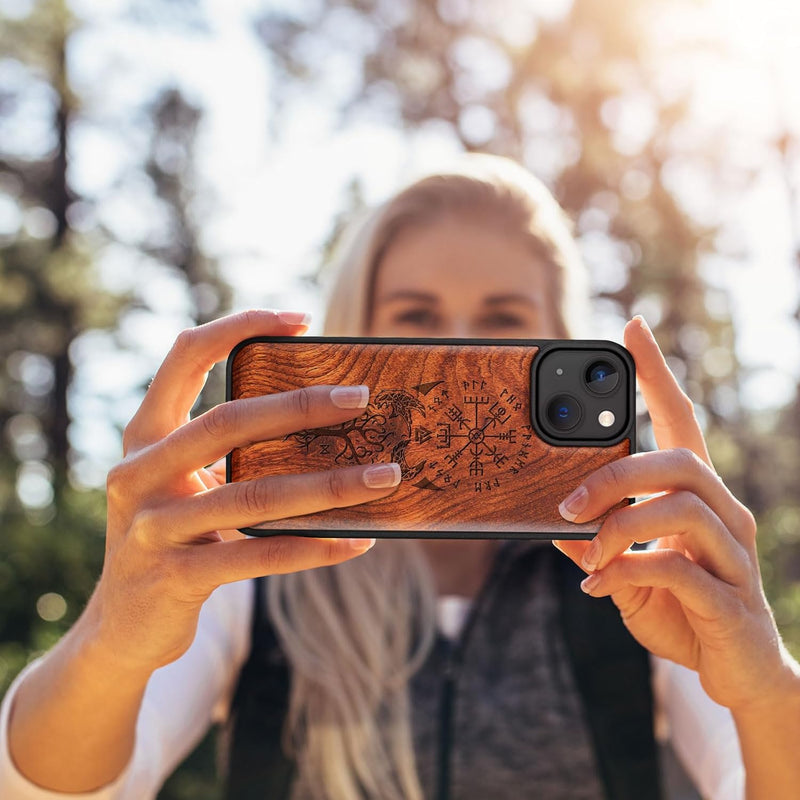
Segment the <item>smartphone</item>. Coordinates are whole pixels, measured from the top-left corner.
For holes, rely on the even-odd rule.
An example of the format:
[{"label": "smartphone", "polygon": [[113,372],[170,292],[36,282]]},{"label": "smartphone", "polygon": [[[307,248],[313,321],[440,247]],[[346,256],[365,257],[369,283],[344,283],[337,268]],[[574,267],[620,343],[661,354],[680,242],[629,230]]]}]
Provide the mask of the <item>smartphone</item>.
[{"label": "smartphone", "polygon": [[275,534],[433,538],[592,538],[603,519],[580,524],[566,522],[558,512],[558,504],[594,470],[635,450],[635,376],[633,359],[624,347],[609,341],[565,340],[484,340],[293,337],[262,337],[245,340],[233,349],[227,363],[227,396],[229,400],[286,391],[317,384],[367,384],[371,391],[369,405],[359,418],[336,426],[296,432],[281,439],[255,443],[233,450],[227,457],[228,482],[286,473],[311,472],[358,464],[395,461],[401,465],[402,481],[393,495],[367,503],[267,523],[242,532],[260,536]]}]

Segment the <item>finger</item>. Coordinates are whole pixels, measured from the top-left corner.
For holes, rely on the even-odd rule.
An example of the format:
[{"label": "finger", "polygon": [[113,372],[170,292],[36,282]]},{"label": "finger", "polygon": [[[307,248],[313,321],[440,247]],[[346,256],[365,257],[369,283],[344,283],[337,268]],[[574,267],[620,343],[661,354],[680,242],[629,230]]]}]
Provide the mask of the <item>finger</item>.
[{"label": "finger", "polygon": [[694,493],[714,511],[725,526],[744,547],[754,537],[754,525],[751,514],[730,492],[716,474],[692,452],[686,449],[675,449],[636,454],[618,459],[596,470],[560,504],[559,511],[565,519],[574,522],[585,522],[600,516],[625,498],[683,490]]},{"label": "finger", "polygon": [[190,497],[184,497],[140,513],[133,524],[137,535],[154,542],[168,540],[190,542],[212,531],[256,527],[266,522],[299,516],[329,509],[355,505],[390,495],[401,481],[400,465],[391,463],[351,467],[323,472],[275,476],[223,485]]},{"label": "finger", "polygon": [[576,564],[582,568],[583,557],[591,542],[584,540],[552,540],[552,544],[560,551],[572,560]]},{"label": "finger", "polygon": [[[688,621],[696,622],[696,615],[686,609],[672,592],[651,587],[626,584],[610,595],[624,622],[639,643],[652,653],[675,661],[693,669],[697,669],[697,636]],[[597,591],[601,597],[603,593],[602,585],[593,589],[588,580],[584,579],[580,588],[588,594]]]},{"label": "finger", "polygon": [[228,529],[220,528],[217,532],[220,540],[224,541],[237,540],[242,540],[248,537],[247,535],[236,529]]},{"label": "finger", "polygon": [[625,346],[634,357],[638,382],[652,421],[654,436],[660,449],[684,447],[692,451],[707,464],[713,468],[702,431],[695,415],[693,403],[681,388],[669,367],[649,327],[641,316],[636,316],[625,326],[624,337]]},{"label": "finger", "polygon": [[197,471],[198,478],[205,489],[210,489],[227,482],[227,472],[226,459],[223,457],[206,467]]},{"label": "finger", "polygon": [[718,578],[732,585],[740,585],[750,576],[749,562],[744,551],[712,509],[692,492],[677,491],[652,498],[614,512],[605,520],[594,540],[583,555],[581,565],[590,572],[602,569],[636,542],[641,543],[671,536],[685,547],[694,562]]},{"label": "finger", "polygon": [[[206,469],[216,481],[214,485],[225,484],[227,477],[227,469],[226,458],[222,457],[206,468]],[[207,488],[211,488],[210,484]]]},{"label": "finger", "polygon": [[142,472],[158,476],[190,473],[224,456],[233,449],[253,443],[282,437],[299,430],[339,424],[360,415],[369,402],[369,389],[365,386],[336,386],[322,385],[268,395],[231,401],[218,405],[174,431],[139,454],[145,466]]},{"label": "finger", "polygon": [[210,370],[216,363],[224,360],[236,344],[250,337],[264,335],[290,335],[302,332],[307,328],[308,316],[297,312],[282,312],[263,310],[251,310],[228,316],[184,331],[179,335],[156,374],[139,409],[127,427],[125,433],[126,451],[141,444],[157,441],[185,422]]},{"label": "finger", "polygon": [[375,540],[370,538],[347,539],[277,536],[261,539],[246,539],[222,542],[192,548],[190,567],[194,581],[211,591],[219,585],[271,574],[282,574],[336,564],[362,554],[375,544]]},{"label": "finger", "polygon": [[[211,489],[226,483],[227,475],[226,459],[222,458],[204,469],[198,470],[196,474],[203,485],[204,489]],[[219,538],[224,541],[234,540],[244,539],[246,535],[235,529],[228,529],[220,528],[218,530]]]},{"label": "finger", "polygon": [[[718,580],[697,564],[679,552],[668,549],[658,549],[625,554],[607,565],[604,569],[589,576],[582,582],[581,587],[586,593],[594,597],[611,595],[618,606],[624,619],[629,620],[641,607],[642,593],[631,591],[631,587],[661,589],[670,591],[686,610],[707,622],[718,619],[726,613],[725,607],[735,599],[736,589]],[[634,597],[641,598],[635,605],[625,600]]]}]

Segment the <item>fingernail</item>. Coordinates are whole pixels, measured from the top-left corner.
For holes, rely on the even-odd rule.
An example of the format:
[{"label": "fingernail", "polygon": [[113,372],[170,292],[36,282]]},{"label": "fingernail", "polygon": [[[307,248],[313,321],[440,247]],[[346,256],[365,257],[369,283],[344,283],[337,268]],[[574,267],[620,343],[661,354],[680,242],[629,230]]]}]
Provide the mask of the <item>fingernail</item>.
[{"label": "fingernail", "polygon": [[311,315],[305,312],[285,311],[279,311],[277,314],[280,321],[286,324],[293,325],[309,325],[311,319]]},{"label": "fingernail", "polygon": [[551,540],[554,547],[563,553],[564,551],[559,541],[557,540]]},{"label": "fingernail", "polygon": [[593,574],[588,576],[581,582],[580,587],[587,594],[597,587],[600,582],[601,578],[600,574]]},{"label": "fingernail", "polygon": [[645,319],[641,314],[634,316],[634,319],[638,319],[641,329],[651,337],[653,336],[652,331]]},{"label": "fingernail", "polygon": [[373,547],[376,541],[374,538],[349,538],[349,544],[352,549],[358,552],[364,552]]},{"label": "fingernail", "polygon": [[584,486],[580,486],[575,490],[566,498],[562,502],[559,506],[559,511],[562,517],[571,522],[585,509],[588,503],[588,492]]},{"label": "fingernail", "polygon": [[594,571],[599,563],[602,555],[602,546],[599,538],[594,538],[585,553],[582,559],[582,566],[589,571]]},{"label": "fingernail", "polygon": [[363,480],[365,485],[369,488],[387,488],[395,486],[399,484],[401,479],[401,473],[400,466],[394,463],[369,466],[363,473]]},{"label": "fingernail", "polygon": [[330,398],[334,405],[342,409],[350,409],[365,408],[369,400],[369,388],[364,385],[359,385],[355,386],[337,386],[332,388],[330,392]]}]

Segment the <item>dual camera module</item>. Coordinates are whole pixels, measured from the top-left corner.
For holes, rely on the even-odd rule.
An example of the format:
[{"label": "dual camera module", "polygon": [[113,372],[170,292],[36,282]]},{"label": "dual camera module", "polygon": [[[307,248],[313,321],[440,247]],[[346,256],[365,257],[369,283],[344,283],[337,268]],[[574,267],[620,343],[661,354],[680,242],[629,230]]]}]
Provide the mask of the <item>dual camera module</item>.
[{"label": "dual camera module", "polygon": [[533,381],[535,402],[532,406],[535,427],[542,438],[555,444],[612,444],[624,436],[629,429],[633,391],[633,365],[629,355],[622,347],[603,342],[593,346],[566,345],[562,343],[547,350],[534,360]]}]

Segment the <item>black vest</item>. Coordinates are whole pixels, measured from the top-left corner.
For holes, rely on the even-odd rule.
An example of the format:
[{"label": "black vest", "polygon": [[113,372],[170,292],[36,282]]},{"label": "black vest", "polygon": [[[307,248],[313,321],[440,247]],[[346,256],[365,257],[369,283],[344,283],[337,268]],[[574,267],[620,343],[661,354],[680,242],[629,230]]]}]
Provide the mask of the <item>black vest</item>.
[{"label": "black vest", "polygon": [[[582,701],[603,788],[608,800],[661,800],[661,785],[653,726],[653,704],[648,653],[630,636],[610,598],[589,598],[578,588],[584,573],[568,559],[557,553],[560,620],[575,682]],[[233,700],[227,738],[229,745],[225,798],[233,800],[289,800],[295,769],[293,761],[282,752],[281,737],[288,706],[290,671],[265,612],[264,578],[254,581],[255,589],[251,653],[241,672]],[[505,548],[506,562],[514,552],[515,568],[525,570],[528,556],[523,543],[510,543]],[[437,800],[449,797],[447,775],[440,776]],[[513,580],[507,571],[502,579]]]}]

